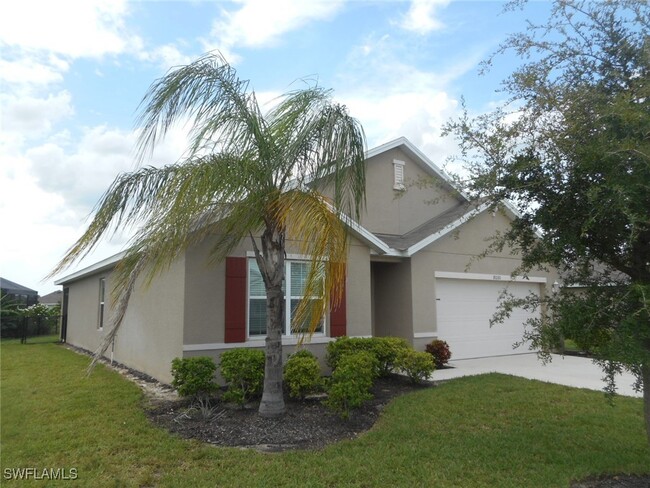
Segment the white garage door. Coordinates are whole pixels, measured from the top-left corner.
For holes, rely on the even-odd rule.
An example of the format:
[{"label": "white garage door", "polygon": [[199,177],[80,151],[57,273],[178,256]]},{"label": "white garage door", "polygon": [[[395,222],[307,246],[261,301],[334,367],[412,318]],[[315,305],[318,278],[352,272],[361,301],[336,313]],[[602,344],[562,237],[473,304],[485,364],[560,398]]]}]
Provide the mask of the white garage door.
[{"label": "white garage door", "polygon": [[[527,282],[511,282],[464,279],[436,278],[436,296],[438,337],[448,342],[452,355],[452,360],[505,355],[531,352],[526,344],[513,350],[513,345],[522,339],[525,327],[524,322],[530,317],[530,313],[521,309],[514,309],[509,319],[504,322],[490,327],[489,321],[497,309],[500,294],[506,285],[509,292],[518,297],[526,296],[532,291],[539,295],[540,284]],[[535,315],[539,316],[538,310]]]}]

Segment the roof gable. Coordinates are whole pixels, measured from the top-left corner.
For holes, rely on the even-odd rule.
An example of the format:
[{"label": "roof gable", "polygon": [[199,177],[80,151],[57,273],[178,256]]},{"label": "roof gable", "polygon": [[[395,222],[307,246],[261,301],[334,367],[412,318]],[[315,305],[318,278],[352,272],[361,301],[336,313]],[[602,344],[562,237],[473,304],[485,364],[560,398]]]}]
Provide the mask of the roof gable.
[{"label": "roof gable", "polygon": [[401,137],[371,149],[366,152],[366,160],[387,152],[393,149],[399,149],[403,151],[410,157],[412,161],[419,165],[423,170],[432,176],[439,178],[443,182],[466,202],[470,201],[468,195],[459,188],[453,180],[450,175],[437,165],[430,159],[411,142],[405,137]]},{"label": "roof gable", "polygon": [[468,199],[455,185],[453,180],[406,139],[402,137],[367,152],[366,187],[366,204],[359,221],[362,226],[376,234],[401,236],[411,231],[437,216],[462,203],[467,203]]}]

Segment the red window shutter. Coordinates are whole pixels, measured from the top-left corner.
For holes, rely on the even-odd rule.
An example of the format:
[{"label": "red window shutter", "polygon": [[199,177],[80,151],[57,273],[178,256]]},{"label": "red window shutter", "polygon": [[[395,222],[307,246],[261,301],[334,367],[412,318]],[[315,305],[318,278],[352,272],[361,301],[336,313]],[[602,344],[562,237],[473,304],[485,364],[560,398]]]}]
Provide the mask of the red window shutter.
[{"label": "red window shutter", "polygon": [[341,298],[337,307],[331,306],[330,317],[330,337],[336,337],[344,336],[347,334],[346,295],[346,285],[345,280],[342,285]]},{"label": "red window shutter", "polygon": [[225,301],[225,332],[224,339],[226,343],[246,342],[246,298],[247,282],[246,284],[247,273],[246,258],[240,257],[226,257],[226,278]]}]

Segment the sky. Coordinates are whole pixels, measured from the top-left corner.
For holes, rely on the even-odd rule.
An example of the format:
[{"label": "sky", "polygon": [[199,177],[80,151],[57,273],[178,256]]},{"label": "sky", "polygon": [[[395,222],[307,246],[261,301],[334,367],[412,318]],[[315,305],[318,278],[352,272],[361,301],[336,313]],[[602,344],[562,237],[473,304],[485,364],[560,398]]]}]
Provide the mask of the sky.
[{"label": "sky", "polygon": [[[503,12],[503,2],[446,0],[239,0],[233,1],[21,0],[1,2],[0,14],[0,276],[46,294],[60,287],[45,277],[84,231],[97,201],[119,173],[136,170],[134,147],[138,132],[135,122],[138,106],[150,85],[173,67],[189,63],[208,51],[219,50],[243,79],[248,79],[265,110],[281,94],[313,82],[333,90],[335,101],[345,104],[364,127],[369,149],[404,135],[440,167],[458,150],[455,141],[441,137],[441,125],[460,114],[461,97],[472,114],[486,113],[505,100],[499,84],[522,62],[513,54],[498,58],[487,75],[479,75],[480,64],[511,34],[524,30],[526,19],[541,22],[547,18],[551,3],[539,1],[529,3],[523,11]],[[144,164],[159,166],[176,162],[187,146],[186,127],[175,127]],[[117,235],[60,277],[124,250],[129,236]]]}]

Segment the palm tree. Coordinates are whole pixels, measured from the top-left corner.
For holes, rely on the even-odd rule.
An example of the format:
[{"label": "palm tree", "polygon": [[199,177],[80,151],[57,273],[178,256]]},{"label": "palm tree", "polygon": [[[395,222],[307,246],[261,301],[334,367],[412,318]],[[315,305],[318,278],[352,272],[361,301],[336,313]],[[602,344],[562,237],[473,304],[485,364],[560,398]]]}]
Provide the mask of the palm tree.
[{"label": "palm tree", "polygon": [[[96,205],[94,217],[86,231],[51,273],[55,274],[87,254],[104,235],[132,225],[138,228],[115,272],[114,305],[109,331],[94,358],[103,355],[122,322],[136,279],[142,275],[148,283],[190,247],[209,236],[217,236],[211,257],[221,261],[242,239],[250,239],[266,291],[267,338],[264,388],[259,413],[264,416],[280,416],[285,410],[282,394],[282,321],[284,310],[285,240],[299,239],[302,253],[312,258],[304,296],[318,296],[317,300],[301,300],[291,326],[313,332],[330,303],[337,307],[341,282],[346,278],[347,234],[339,212],[357,218],[365,200],[365,138],[360,124],[340,105],[332,102],[330,91],[314,85],[284,94],[267,114],[262,114],[254,93],[220,54],[208,53],[193,63],[171,71],[153,83],[141,102],[137,121],[140,128],[137,158],[141,164],[174,123],[191,120],[190,145],[185,156],[175,164],[160,168],[148,167],[119,175]],[[329,199],[322,196],[325,189],[333,196]]]}]

